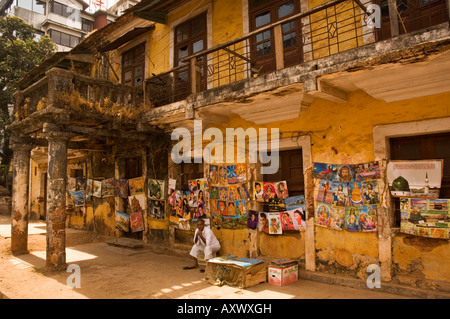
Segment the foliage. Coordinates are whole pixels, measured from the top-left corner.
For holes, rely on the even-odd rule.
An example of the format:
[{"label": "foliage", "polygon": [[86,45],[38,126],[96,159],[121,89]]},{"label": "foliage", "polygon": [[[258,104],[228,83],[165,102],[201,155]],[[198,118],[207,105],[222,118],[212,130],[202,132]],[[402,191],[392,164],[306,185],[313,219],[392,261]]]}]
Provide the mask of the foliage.
[{"label": "foliage", "polygon": [[37,42],[34,38],[35,31],[33,26],[26,24],[21,18],[6,16],[8,17],[0,17],[0,130],[4,132],[5,146],[2,164],[6,164],[10,162],[11,152],[8,147],[8,136],[4,129],[6,125],[10,124],[13,119],[8,110],[8,105],[13,103],[13,95],[14,89],[13,85],[26,75],[25,74],[37,66],[44,60],[56,51],[56,45],[52,42],[48,36],[43,36]]}]

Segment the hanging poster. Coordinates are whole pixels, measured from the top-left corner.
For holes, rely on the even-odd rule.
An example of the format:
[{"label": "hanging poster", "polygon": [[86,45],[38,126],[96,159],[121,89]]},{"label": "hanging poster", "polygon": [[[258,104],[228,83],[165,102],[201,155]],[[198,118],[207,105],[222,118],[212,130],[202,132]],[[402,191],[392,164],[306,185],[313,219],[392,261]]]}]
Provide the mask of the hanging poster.
[{"label": "hanging poster", "polygon": [[248,190],[245,184],[239,185],[237,189],[240,197],[240,199],[245,200],[246,203],[250,201],[251,199],[250,195],[249,194]]},{"label": "hanging poster", "polygon": [[268,203],[269,211],[272,212],[278,212],[285,211],[286,209],[285,200],[282,198],[270,198],[269,200],[268,198]]},{"label": "hanging poster", "polygon": [[263,182],[263,192],[264,202],[268,202],[269,198],[276,198],[276,194],[274,184],[273,182]]},{"label": "hanging poster", "polygon": [[291,211],[286,211],[278,213],[280,214],[280,219],[283,232],[284,231],[295,230],[293,215],[293,211],[291,215]]},{"label": "hanging poster", "polygon": [[201,202],[201,204],[205,204],[205,191],[203,189],[199,189],[196,194],[197,202],[197,207]]},{"label": "hanging poster", "polygon": [[209,185],[206,178],[200,178],[202,179],[197,179],[197,183],[198,189],[202,189],[205,190],[209,189]]},{"label": "hanging poster", "polygon": [[237,200],[236,203],[236,214],[239,215],[247,215],[247,211],[246,204],[245,200]]},{"label": "hanging poster", "polygon": [[128,200],[131,210],[132,213],[137,212],[142,212],[145,210],[146,206],[146,198],[144,194],[140,194],[136,195],[133,195],[128,197]]},{"label": "hanging poster", "polygon": [[360,230],[364,232],[369,232],[376,231],[377,229],[377,219],[376,206],[374,205],[370,205],[368,206],[364,206],[359,208],[360,212]]},{"label": "hanging poster", "polygon": [[227,184],[227,166],[225,165],[220,165],[219,168],[219,173],[218,182],[223,185]]},{"label": "hanging poster", "polygon": [[250,210],[248,214],[247,224],[247,228],[252,229],[256,229],[258,224],[258,212],[253,210]]},{"label": "hanging poster", "polygon": [[200,202],[199,202],[197,207],[196,209],[196,213],[194,217],[193,215],[193,219],[203,218],[206,217],[206,207],[204,203]]},{"label": "hanging poster", "polygon": [[184,219],[180,218],[178,221],[178,229],[185,230],[190,230],[190,220],[188,219]]},{"label": "hanging poster", "polygon": [[302,208],[303,211],[305,211],[305,199],[304,195],[295,195],[297,196],[292,196],[285,199],[284,200],[286,208],[286,210],[290,210],[298,208]]},{"label": "hanging poster", "polygon": [[86,178],[83,176],[78,176],[80,177],[76,177],[76,186],[75,188],[77,191],[84,190],[86,185]]},{"label": "hanging poster", "polygon": [[345,212],[345,208],[343,207],[331,206],[333,207],[330,207],[328,223],[328,228],[340,231],[344,229]]},{"label": "hanging poster", "polygon": [[219,190],[217,186],[211,186],[210,195],[210,199],[218,199],[219,197]]},{"label": "hanging poster", "polygon": [[361,186],[361,182],[351,182],[353,183],[349,183],[349,196],[350,194],[349,205],[352,206],[360,206],[364,205],[363,192],[362,194]]},{"label": "hanging poster", "polygon": [[218,182],[218,174],[219,176],[218,167],[217,165],[210,165],[209,170],[209,175],[210,183],[213,184],[217,184]]},{"label": "hanging poster", "polygon": [[86,201],[90,201],[92,197],[93,191],[93,180],[91,179],[87,179],[86,186]]},{"label": "hanging poster", "polygon": [[115,213],[115,224],[116,228],[124,232],[129,232],[130,228],[130,219],[128,214],[117,211]]},{"label": "hanging poster", "polygon": [[400,231],[409,234],[424,237],[446,239],[450,239],[450,199],[429,199],[407,198],[400,198],[400,204],[401,216]]},{"label": "hanging poster", "polygon": [[377,180],[372,180],[370,181],[365,181],[361,182],[362,190],[364,198],[364,204],[367,205],[375,205],[380,203],[379,200],[379,191],[378,184]]},{"label": "hanging poster", "polygon": [[232,200],[228,200],[227,203],[227,215],[232,216],[236,216],[236,201]]},{"label": "hanging poster", "polygon": [[416,160],[412,161],[392,161],[387,164],[387,177],[391,195],[395,197],[411,197],[434,198],[438,198],[440,190],[443,171],[443,160]]},{"label": "hanging poster", "polygon": [[268,220],[269,234],[282,234],[282,229],[281,222],[280,213],[267,213]]},{"label": "hanging poster", "polygon": [[148,217],[151,218],[155,219],[164,220],[165,218],[165,201],[163,200],[157,200],[149,199],[148,202]]},{"label": "hanging poster", "polygon": [[260,232],[270,233],[269,232],[268,215],[268,213],[262,212],[260,212],[258,217],[258,225],[257,227]]},{"label": "hanging poster", "polygon": [[165,181],[163,180],[149,179],[148,182],[148,197],[151,199],[159,200],[163,200],[164,199]]},{"label": "hanging poster", "polygon": [[289,195],[286,181],[275,182],[274,184],[276,192],[277,198],[281,198],[283,199],[289,197]]},{"label": "hanging poster", "polygon": [[352,231],[356,232],[360,230],[360,208],[358,207],[354,207],[349,206],[345,207],[345,229],[348,231]]},{"label": "hanging poster", "polygon": [[319,190],[318,193],[316,201],[329,204],[331,204],[333,198],[331,190],[331,184],[334,182],[330,182],[332,181],[322,179],[320,182]]},{"label": "hanging poster", "polygon": [[130,196],[134,195],[143,194],[144,192],[144,178],[142,177],[136,177],[138,178],[133,178],[128,180],[129,192]]},{"label": "hanging poster", "polygon": [[374,162],[365,163],[363,164],[359,164],[355,165],[355,180],[358,181],[365,181],[369,180],[380,179],[381,177],[378,161],[374,161]]},{"label": "hanging poster", "polygon": [[92,196],[100,198],[102,197],[102,182],[94,179],[93,184]]},{"label": "hanging poster", "polygon": [[239,195],[237,191],[237,186],[229,186],[228,189],[228,195],[227,199],[230,200],[237,200],[239,199]]},{"label": "hanging poster", "polygon": [[128,196],[128,180],[126,179],[115,179],[114,184],[115,182],[115,195],[116,197],[127,198]]},{"label": "hanging poster", "polygon": [[140,212],[137,212],[130,214],[130,228],[132,232],[136,232],[143,231],[144,229],[144,221],[142,211],[138,211]]},{"label": "hanging poster", "polygon": [[237,178],[236,165],[227,165],[227,180],[229,184],[235,184],[238,182]]},{"label": "hanging poster", "polygon": [[259,202],[264,202],[264,196],[263,198],[264,192],[263,193],[262,183],[260,182],[254,182],[254,200],[258,201]]},{"label": "hanging poster", "polygon": [[228,188],[226,187],[220,187],[219,190],[219,200],[227,200],[228,198]]},{"label": "hanging poster", "polygon": [[84,206],[85,203],[84,198],[84,191],[82,190],[80,191],[69,191],[71,195],[73,198],[73,202],[75,206]]},{"label": "hanging poster", "polygon": [[332,184],[332,189],[331,189],[333,196],[332,204],[336,206],[340,206],[342,207],[350,205],[349,201],[348,188],[349,190],[348,183],[344,183],[334,182]]},{"label": "hanging poster", "polygon": [[242,183],[247,181],[246,166],[246,164],[244,163],[237,163],[236,166],[237,182]]},{"label": "hanging poster", "polygon": [[221,215],[227,215],[227,202],[224,200],[218,200],[217,202],[218,214]]},{"label": "hanging poster", "polygon": [[106,197],[115,196],[115,179],[113,178],[109,178],[111,179],[105,179],[101,181],[101,189],[102,197]]},{"label": "hanging poster", "polygon": [[323,203],[318,203],[318,206],[315,213],[315,224],[319,226],[326,227],[328,227],[328,221],[331,208],[331,205]]}]

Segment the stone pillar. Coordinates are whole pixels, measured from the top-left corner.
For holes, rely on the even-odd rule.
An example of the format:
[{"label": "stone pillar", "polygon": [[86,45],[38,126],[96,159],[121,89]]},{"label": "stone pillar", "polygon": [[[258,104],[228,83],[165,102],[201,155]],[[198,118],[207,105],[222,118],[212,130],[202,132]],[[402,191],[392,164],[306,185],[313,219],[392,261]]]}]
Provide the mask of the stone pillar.
[{"label": "stone pillar", "polygon": [[61,132],[50,132],[46,134],[48,141],[48,155],[47,200],[47,216],[46,220],[47,224],[46,253],[46,267],[50,270],[61,270],[66,269],[66,255],[65,248],[66,244],[65,240],[66,234],[65,230],[66,216],[66,196],[67,174],[67,148],[68,136]]},{"label": "stone pillar", "polygon": [[28,196],[29,178],[30,156],[30,152],[33,146],[27,143],[22,143],[17,139],[11,139],[11,147],[13,150],[13,174],[12,197],[11,228],[11,252],[14,254],[23,254],[28,253],[27,247],[28,227]]}]

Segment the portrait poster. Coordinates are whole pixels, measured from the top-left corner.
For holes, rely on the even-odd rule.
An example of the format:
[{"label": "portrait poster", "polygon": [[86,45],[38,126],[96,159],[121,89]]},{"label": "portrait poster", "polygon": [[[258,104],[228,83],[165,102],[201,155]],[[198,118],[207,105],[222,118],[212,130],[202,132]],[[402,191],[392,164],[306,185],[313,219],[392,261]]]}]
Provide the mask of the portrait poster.
[{"label": "portrait poster", "polygon": [[237,186],[229,186],[228,189],[228,195],[227,199],[230,200],[237,200],[239,199],[239,195],[237,191]]},{"label": "portrait poster", "polygon": [[139,194],[137,195],[133,195],[128,197],[128,200],[131,210],[132,213],[137,212],[143,212],[146,208],[146,196],[143,194]]},{"label": "portrait poster", "polygon": [[210,193],[210,199],[219,199],[219,188],[216,186],[211,186]]},{"label": "portrait poster", "polygon": [[136,177],[138,178],[133,178],[128,180],[129,192],[130,196],[135,195],[144,194],[144,178],[142,177]]},{"label": "portrait poster", "polygon": [[130,218],[128,214],[117,211],[115,213],[115,227],[120,230],[124,232],[129,232],[130,230]]},{"label": "portrait poster", "polygon": [[295,230],[294,220],[293,215],[293,211],[282,211],[284,212],[279,212],[281,225],[283,231],[286,231]]},{"label": "portrait poster", "polygon": [[276,194],[274,184],[273,182],[263,182],[263,194],[264,202],[268,202],[269,198],[276,198]]},{"label": "portrait poster", "polygon": [[269,229],[268,216],[269,213],[265,212],[259,212],[257,229],[259,230],[257,231],[263,232],[268,234],[269,233]]},{"label": "portrait poster", "polygon": [[283,199],[289,197],[288,189],[286,181],[278,181],[280,182],[275,182],[274,185],[277,197]]},{"label": "portrait poster", "polygon": [[264,194],[262,184],[262,182],[254,182],[253,192],[253,196],[254,200],[258,201],[259,202],[264,202]]},{"label": "portrait poster", "polygon": [[253,210],[249,210],[247,217],[247,228],[252,229],[256,229],[258,224],[258,212]]},{"label": "portrait poster", "polygon": [[400,232],[418,236],[431,238],[450,239],[450,199],[430,199],[408,198],[400,198],[400,205],[401,215]]},{"label": "portrait poster", "polygon": [[217,203],[217,210],[219,215],[227,215],[227,202],[224,200],[218,200]]},{"label": "portrait poster", "polygon": [[377,214],[376,210],[377,206],[373,205],[366,205],[368,206],[359,207],[360,215],[360,230],[364,232],[372,232],[377,230]]},{"label": "portrait poster", "polygon": [[115,196],[115,179],[113,178],[109,178],[111,179],[105,179],[101,181],[101,189],[102,197],[106,197]]},{"label": "portrait poster", "polygon": [[348,188],[349,190],[348,183],[331,182],[332,203],[333,205],[342,207],[350,205],[349,201]]},{"label": "portrait poster", "polygon": [[116,197],[127,198],[128,196],[128,180],[126,179],[115,179],[115,195]]},{"label": "portrait poster", "polygon": [[236,201],[234,200],[228,200],[227,203],[227,215],[232,216],[236,216]]},{"label": "portrait poster", "polygon": [[159,200],[164,200],[165,196],[164,192],[165,190],[165,182],[164,180],[150,179],[148,181],[148,196],[150,199]]},{"label": "portrait poster", "polygon": [[288,213],[292,220],[293,221],[294,229],[297,230],[305,229],[306,227],[306,215],[302,207],[298,207],[290,210],[285,211]]},{"label": "portrait poster", "polygon": [[198,189],[196,193],[197,201],[197,206],[201,203],[205,204],[205,190],[201,189],[199,189],[199,191]]},{"label": "portrait poster", "polygon": [[227,183],[227,166],[225,165],[219,165],[218,167],[219,171],[219,175],[218,180],[219,184],[224,185],[228,184]]},{"label": "portrait poster", "polygon": [[345,207],[345,229],[348,231],[356,232],[360,231],[360,208],[358,207],[349,206]]},{"label": "portrait poster", "polygon": [[375,205],[380,204],[380,198],[378,185],[378,181],[376,180],[368,180],[370,181],[365,181],[361,182],[362,191],[363,195],[364,205]]},{"label": "portrait poster", "polygon": [[226,187],[219,187],[219,195],[218,199],[221,200],[227,200],[228,198],[228,188]]},{"label": "portrait poster", "polygon": [[268,220],[269,234],[281,234],[283,233],[281,223],[280,213],[267,213],[268,217]]},{"label": "portrait poster", "polygon": [[236,165],[227,165],[227,180],[229,184],[235,184],[238,182],[237,178]]},{"label": "portrait poster", "polygon": [[188,198],[188,203],[190,207],[197,207],[197,200],[198,192],[194,190],[189,190],[185,192]]},{"label": "portrait poster", "polygon": [[203,218],[206,217],[206,205],[202,202],[198,202],[198,204],[195,212],[195,216],[193,216],[193,219]]},{"label": "portrait poster", "polygon": [[323,203],[318,203],[317,210],[316,208],[315,215],[315,224],[318,226],[324,227],[328,227],[329,218],[331,207],[331,205]]},{"label": "portrait poster", "polygon": [[165,201],[163,200],[157,200],[149,199],[148,202],[148,217],[153,219],[164,220],[165,218]]},{"label": "portrait poster", "polygon": [[344,229],[345,217],[345,207],[331,206],[329,211],[328,228],[341,231]]},{"label": "portrait poster", "polygon": [[144,231],[144,220],[142,211],[138,211],[140,212],[131,213],[130,216],[130,228],[132,232],[135,232]]},{"label": "portrait poster", "polygon": [[92,197],[93,191],[93,180],[91,179],[87,179],[86,184],[86,201],[90,201]]},{"label": "portrait poster", "polygon": [[391,195],[394,197],[406,197],[410,198],[414,197],[429,198],[438,198],[440,191],[443,172],[443,160],[415,160],[411,161],[390,161],[387,165],[387,177]]},{"label": "portrait poster", "polygon": [[244,184],[241,185],[237,187],[237,188],[240,198],[241,199],[246,201],[246,203],[250,201],[251,199],[251,198],[248,191],[247,186]]},{"label": "portrait poster", "polygon": [[209,175],[210,183],[213,184],[217,184],[218,182],[218,175],[219,177],[218,166],[216,165],[210,165],[209,170]]},{"label": "portrait poster", "polygon": [[195,192],[199,189],[198,184],[196,178],[194,181],[194,179],[192,180],[188,180],[188,187],[189,191],[194,192]]},{"label": "portrait poster", "polygon": [[238,163],[237,165],[236,163],[236,167],[237,181],[238,183],[242,183],[247,181],[246,164],[244,163]]},{"label": "portrait poster", "polygon": [[102,181],[97,180],[93,180],[93,183],[92,196],[100,198],[102,197]]}]

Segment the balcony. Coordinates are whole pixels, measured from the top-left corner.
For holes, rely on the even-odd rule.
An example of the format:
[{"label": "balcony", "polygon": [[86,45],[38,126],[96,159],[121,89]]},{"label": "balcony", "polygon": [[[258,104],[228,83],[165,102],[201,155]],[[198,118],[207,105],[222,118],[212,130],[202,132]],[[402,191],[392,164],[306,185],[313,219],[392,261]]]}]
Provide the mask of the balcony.
[{"label": "balcony", "polygon": [[46,72],[44,77],[25,89],[15,93],[15,115],[17,120],[23,120],[28,118],[37,112],[41,112],[48,108],[59,109],[63,109],[71,112],[74,116],[105,117],[105,118],[136,119],[137,115],[144,110],[143,99],[143,92],[142,88],[137,88],[115,83],[104,79],[91,77],[59,68],[53,68]]},{"label": "balcony", "polygon": [[[359,0],[334,0],[318,6],[312,9],[258,29],[236,39],[181,59],[180,64],[169,71],[155,75],[146,79],[144,88],[147,101],[155,108],[145,114],[145,120],[153,124],[163,120],[167,124],[179,125],[186,119],[198,118],[206,120],[212,118],[225,123],[228,116],[234,113],[249,121],[260,124],[297,117],[316,97],[325,98],[334,102],[341,102],[347,99],[348,92],[356,88],[358,83],[346,81],[347,86],[340,86],[338,81],[326,79],[326,75],[351,68],[360,63],[376,57],[432,41],[448,37],[448,14],[447,9],[439,11],[439,17],[436,8],[436,3],[446,3],[442,0],[428,1],[425,5],[429,7],[428,11],[421,7],[424,17],[421,21],[420,30],[389,31],[391,36],[384,40],[386,33],[386,11],[381,11],[382,19],[381,28],[374,28],[367,24],[368,15],[364,6]],[[410,17],[416,17],[417,7],[402,13],[403,20],[394,22],[404,26],[412,24]],[[170,119],[161,119],[163,109],[170,114]],[[273,109],[277,110],[275,118]]]}]

